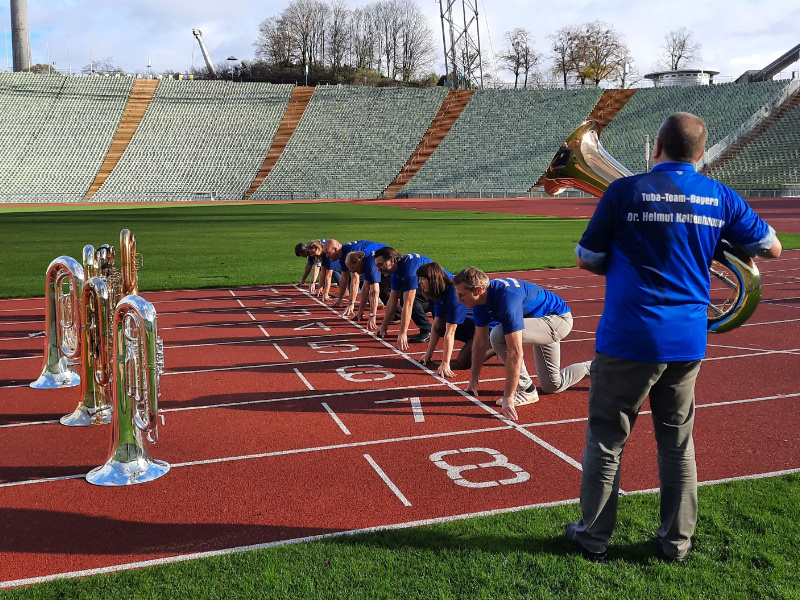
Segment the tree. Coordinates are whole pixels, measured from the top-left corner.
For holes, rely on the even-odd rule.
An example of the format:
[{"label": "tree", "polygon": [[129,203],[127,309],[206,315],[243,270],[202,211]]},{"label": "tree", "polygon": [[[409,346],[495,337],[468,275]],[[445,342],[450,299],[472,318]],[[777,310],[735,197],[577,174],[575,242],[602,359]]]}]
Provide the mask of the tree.
[{"label": "tree", "polygon": [[611,77],[617,72],[624,67],[625,59],[630,56],[630,51],[625,42],[623,36],[610,25],[600,20],[585,24],[583,60],[578,69],[578,76],[582,84],[587,80],[593,81],[596,87],[599,83]]},{"label": "tree", "polygon": [[694,37],[693,31],[688,30],[685,26],[675,30],[673,30],[664,36],[664,42],[660,47],[662,51],[657,58],[656,68],[673,71],[688,67],[692,64],[700,61],[702,58],[700,53],[702,46]]},{"label": "tree", "polygon": [[564,26],[548,37],[551,42],[551,55],[553,72],[563,79],[563,86],[567,88],[569,76],[578,76],[579,68],[584,59],[585,50],[584,45],[585,39],[580,26]]},{"label": "tree", "polygon": [[338,76],[340,70],[344,64],[348,46],[349,46],[349,31],[350,12],[343,0],[334,0],[330,12],[329,32],[327,44],[328,44],[328,53],[330,64],[334,74]]},{"label": "tree", "polygon": [[435,59],[435,45],[433,31],[421,9],[413,0],[400,0],[399,4],[400,14],[400,35],[401,39],[400,44],[401,49],[399,70],[403,82],[409,82],[415,74],[420,73],[431,67]]},{"label": "tree", "polygon": [[278,67],[290,67],[293,61],[296,45],[290,31],[289,25],[286,18],[282,16],[273,16],[261,22],[258,29],[259,35],[253,44],[256,49],[255,56],[257,60],[261,60]]},{"label": "tree", "polygon": [[115,65],[112,57],[108,56],[88,63],[82,67],[81,72],[85,74],[97,73],[103,75],[111,75],[124,73],[123,69]]},{"label": "tree", "polygon": [[536,73],[537,85],[539,80],[537,68],[543,57],[531,46],[534,40],[528,30],[521,28],[516,28],[513,30],[505,33],[506,46],[500,56],[502,68],[513,73],[515,77],[514,88],[518,87],[519,74],[524,74],[523,87],[528,87],[528,82],[532,71]]}]

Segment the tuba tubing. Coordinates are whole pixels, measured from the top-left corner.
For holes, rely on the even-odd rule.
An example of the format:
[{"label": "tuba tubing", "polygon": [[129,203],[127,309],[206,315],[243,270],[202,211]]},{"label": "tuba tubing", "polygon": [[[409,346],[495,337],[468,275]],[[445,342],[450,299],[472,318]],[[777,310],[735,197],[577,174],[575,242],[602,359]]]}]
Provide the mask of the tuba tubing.
[{"label": "tuba tubing", "polygon": [[[596,121],[587,120],[572,133],[560,147],[540,182],[548,194],[556,195],[570,187],[584,191],[596,197],[600,197],[614,180],[634,174],[613,158],[603,147],[599,139],[600,126]],[[710,275],[718,279],[731,290],[731,296],[720,304],[710,303],[707,328],[708,332],[719,333],[729,331],[741,325],[753,314],[760,300],[762,283],[759,271],[751,257],[740,247],[720,238],[714,253],[710,268]],[[726,271],[733,274],[733,279],[726,275]]]},{"label": "tuba tubing", "polygon": [[70,256],[60,256],[51,262],[46,272],[45,302],[46,306],[45,325],[45,345],[43,370],[39,378],[30,384],[31,389],[52,389],[77,386],[80,382],[80,376],[74,369],[74,364],[79,361],[82,349],[80,326],[80,299],[85,281],[83,266]]}]

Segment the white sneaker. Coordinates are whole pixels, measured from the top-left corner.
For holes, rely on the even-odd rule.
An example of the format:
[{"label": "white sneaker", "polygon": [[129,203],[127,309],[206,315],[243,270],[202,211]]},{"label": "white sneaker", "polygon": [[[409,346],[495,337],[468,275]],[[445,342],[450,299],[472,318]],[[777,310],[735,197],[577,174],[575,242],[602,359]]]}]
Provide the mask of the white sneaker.
[{"label": "white sneaker", "polygon": [[[515,395],[514,400],[514,407],[535,403],[539,401],[538,391],[534,385],[531,385],[528,390],[522,391],[518,390]],[[496,401],[497,406],[502,406],[502,398]]]}]

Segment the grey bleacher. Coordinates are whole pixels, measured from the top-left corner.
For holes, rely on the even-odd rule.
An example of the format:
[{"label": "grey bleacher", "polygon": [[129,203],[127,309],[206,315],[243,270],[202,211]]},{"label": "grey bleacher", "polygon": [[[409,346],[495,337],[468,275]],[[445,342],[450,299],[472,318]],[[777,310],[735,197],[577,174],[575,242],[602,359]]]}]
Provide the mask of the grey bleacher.
[{"label": "grey bleacher", "polygon": [[161,82],[133,138],[109,177],[93,197],[91,201],[149,201],[210,199],[227,200],[242,199],[259,170],[270,148],[292,93],[293,86],[262,83],[234,83],[226,81],[193,81],[168,79]]},{"label": "grey bleacher", "polygon": [[81,200],[97,174],[115,134],[134,82],[133,77],[74,77],[25,73],[1,73],[0,78],[0,197],[0,202],[75,202]]},{"label": "grey bleacher", "polygon": [[400,196],[413,195],[486,192],[494,190],[525,193],[545,171],[557,150],[566,138],[591,112],[603,93],[598,87],[578,90],[477,90],[446,137],[420,170],[400,192]]},{"label": "grey bleacher", "polygon": [[406,162],[424,135],[446,96],[447,90],[441,87],[427,88],[379,88],[356,86],[325,86],[317,87],[293,135],[273,169],[252,197],[253,200],[304,198],[377,198],[392,181]]},{"label": "grey bleacher", "polygon": [[747,143],[735,157],[710,173],[710,176],[745,194],[752,190],[785,190],[790,187],[795,190],[800,189],[800,104],[795,104],[773,122],[757,137]]},{"label": "grey bleacher", "polygon": [[601,144],[613,157],[633,172],[642,172],[646,169],[645,150],[646,145],[645,136],[649,134],[651,149],[660,125],[666,117],[675,112],[690,112],[704,119],[709,131],[707,147],[712,146],[739,126],[759,109],[776,97],[786,85],[787,81],[771,81],[767,82],[739,84],[730,83],[702,86],[647,88],[639,89],[601,134]]}]

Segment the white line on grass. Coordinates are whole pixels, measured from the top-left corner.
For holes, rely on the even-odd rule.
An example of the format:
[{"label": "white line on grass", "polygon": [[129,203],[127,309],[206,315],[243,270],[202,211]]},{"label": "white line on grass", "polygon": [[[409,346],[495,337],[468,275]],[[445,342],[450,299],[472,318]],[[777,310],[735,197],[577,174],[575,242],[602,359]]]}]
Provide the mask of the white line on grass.
[{"label": "white line on grass", "polygon": [[404,506],[409,507],[412,505],[397,487],[369,454],[363,454],[364,457],[376,472],[403,504]]},{"label": "white line on grass", "polygon": [[322,402],[322,405],[339,427],[344,433],[346,435],[351,435],[351,433],[342,421],[330,407],[326,402]]}]

